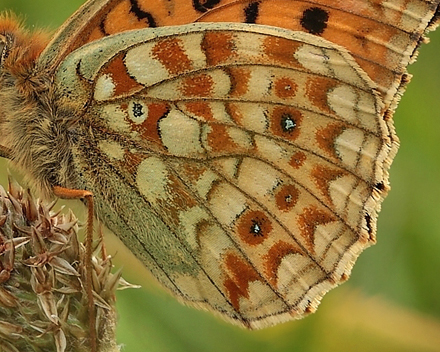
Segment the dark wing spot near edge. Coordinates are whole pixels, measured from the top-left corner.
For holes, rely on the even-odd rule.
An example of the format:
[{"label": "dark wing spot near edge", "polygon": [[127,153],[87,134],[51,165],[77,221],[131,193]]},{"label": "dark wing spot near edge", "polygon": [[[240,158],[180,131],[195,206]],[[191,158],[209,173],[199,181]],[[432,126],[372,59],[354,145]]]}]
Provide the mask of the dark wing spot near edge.
[{"label": "dark wing spot near edge", "polygon": [[313,308],[312,302],[309,299],[306,307],[304,311],[304,312],[308,314],[312,313],[317,309]]},{"label": "dark wing spot near edge", "polygon": [[141,20],[146,19],[147,22],[149,27],[157,27],[157,25],[153,17],[150,13],[146,12],[139,8],[139,6],[136,0],[130,0],[131,7],[129,11],[135,14],[137,18]]},{"label": "dark wing spot near edge", "polygon": [[324,31],[326,29],[329,16],[328,12],[318,7],[313,7],[305,10],[302,17],[300,21],[301,26],[309,33],[317,35],[321,35]]},{"label": "dark wing spot near edge", "polygon": [[374,186],[378,191],[384,191],[385,187],[385,186],[383,182],[380,182],[378,183]]},{"label": "dark wing spot near edge", "polygon": [[430,21],[427,28],[431,28],[434,29],[434,28],[440,20],[440,8],[439,6],[436,10],[434,15]]},{"label": "dark wing spot near edge", "polygon": [[200,0],[193,0],[193,8],[197,11],[203,13],[204,13],[213,8],[221,1],[219,0],[204,0],[206,1]]},{"label": "dark wing spot near edge", "polygon": [[365,218],[368,234],[371,236],[373,231],[371,224],[371,217],[368,213],[367,215],[366,213]]},{"label": "dark wing spot near edge", "polygon": [[245,19],[245,23],[256,23],[259,13],[259,7],[260,3],[258,2],[252,2],[244,9]]}]

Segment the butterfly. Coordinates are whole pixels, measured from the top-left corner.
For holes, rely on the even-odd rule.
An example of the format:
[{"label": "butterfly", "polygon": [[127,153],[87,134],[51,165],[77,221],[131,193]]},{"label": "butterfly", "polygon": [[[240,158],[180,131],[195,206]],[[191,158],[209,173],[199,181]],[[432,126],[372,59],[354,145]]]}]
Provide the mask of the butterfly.
[{"label": "butterfly", "polygon": [[40,33],[25,33],[8,14],[0,18],[0,121],[2,154],[26,174],[43,196],[51,197],[58,188],[86,191],[93,195],[97,217],[118,236],[162,284],[186,303],[211,310],[232,322],[250,328],[260,328],[301,317],[315,311],[324,293],[347,279],[361,250],[375,243],[377,212],[389,189],[388,170],[399,144],[391,118],[409,77],[406,70],[426,32],[435,27],[439,1],[413,1],[407,5],[380,1],[310,2],[274,0],[248,1],[192,1],[92,0],[85,3],[47,42]]}]

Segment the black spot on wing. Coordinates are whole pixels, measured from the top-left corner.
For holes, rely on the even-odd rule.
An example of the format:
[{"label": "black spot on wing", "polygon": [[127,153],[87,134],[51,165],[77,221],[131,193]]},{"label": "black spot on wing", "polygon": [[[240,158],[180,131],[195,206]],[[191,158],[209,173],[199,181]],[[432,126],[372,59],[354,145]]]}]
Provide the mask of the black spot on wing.
[{"label": "black spot on wing", "polygon": [[245,23],[256,23],[259,13],[259,7],[260,3],[258,2],[252,2],[244,9],[245,17]]},{"label": "black spot on wing", "polygon": [[193,0],[193,8],[197,11],[203,13],[204,13],[213,8],[221,1],[219,0]]},{"label": "black spot on wing", "polygon": [[135,0],[130,0],[131,8],[130,7],[130,12],[134,13],[139,20],[146,20],[148,24],[149,27],[157,27],[156,21],[154,19],[152,15],[148,12],[143,11],[139,6],[137,1]]},{"label": "black spot on wing", "polygon": [[308,32],[312,34],[319,35],[323,33],[326,28],[329,17],[329,13],[323,9],[318,7],[313,7],[305,10],[302,17],[300,21],[302,27]]}]

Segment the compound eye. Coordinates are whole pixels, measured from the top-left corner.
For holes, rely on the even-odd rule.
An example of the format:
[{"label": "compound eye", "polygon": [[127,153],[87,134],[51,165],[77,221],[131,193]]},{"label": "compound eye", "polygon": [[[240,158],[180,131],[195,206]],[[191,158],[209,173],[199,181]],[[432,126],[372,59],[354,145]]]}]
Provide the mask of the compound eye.
[{"label": "compound eye", "polygon": [[9,49],[8,40],[7,36],[3,35],[0,34],[0,68],[3,67],[4,62],[6,59],[9,53]]},{"label": "compound eye", "polygon": [[4,48],[5,50],[6,42],[6,37],[4,35],[0,35],[0,52],[3,53]]}]

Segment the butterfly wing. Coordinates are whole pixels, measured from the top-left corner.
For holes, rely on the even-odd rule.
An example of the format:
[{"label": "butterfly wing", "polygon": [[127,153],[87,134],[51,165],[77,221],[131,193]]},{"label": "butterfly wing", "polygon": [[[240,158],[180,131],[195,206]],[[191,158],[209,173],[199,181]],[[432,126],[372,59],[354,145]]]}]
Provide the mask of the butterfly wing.
[{"label": "butterfly wing", "polygon": [[314,34],[346,48],[361,67],[376,84],[387,109],[394,109],[398,101],[398,93],[407,82],[406,67],[413,60],[418,45],[422,42],[426,31],[434,28],[440,0],[414,0],[396,3],[377,0],[367,2],[362,0],[342,1],[316,0],[312,4],[307,1],[277,0],[212,0],[208,1],[192,0],[155,1],[147,0],[90,0],[85,3],[63,26],[42,56],[40,65],[55,68],[67,54],[86,43],[127,30],[155,27],[179,25],[194,22],[238,22],[268,25]]},{"label": "butterfly wing", "polygon": [[237,24],[194,24],[185,26],[149,29],[115,35],[91,43],[75,51],[64,60],[56,75],[59,110],[78,118],[72,159],[78,178],[67,187],[91,190],[95,196],[99,216],[122,240],[167,288],[183,301],[207,308],[247,327],[257,328],[300,317],[315,310],[324,293],[347,278],[359,253],[375,241],[377,211],[388,188],[388,167],[398,146],[391,121],[382,120],[384,107],[374,83],[345,49],[313,35],[268,27]]}]

